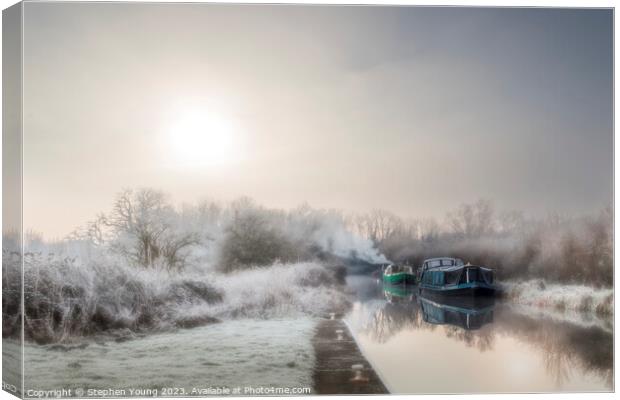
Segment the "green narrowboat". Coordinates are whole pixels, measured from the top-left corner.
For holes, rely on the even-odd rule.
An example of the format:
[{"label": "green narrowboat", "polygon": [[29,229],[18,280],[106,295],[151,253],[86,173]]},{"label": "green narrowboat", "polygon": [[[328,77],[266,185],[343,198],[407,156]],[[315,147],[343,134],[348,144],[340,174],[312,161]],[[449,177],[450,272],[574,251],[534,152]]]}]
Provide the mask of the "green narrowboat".
[{"label": "green narrowboat", "polygon": [[412,267],[408,266],[402,266],[393,264],[386,267],[383,272],[383,282],[389,284],[397,285],[402,284],[415,284],[416,280]]}]

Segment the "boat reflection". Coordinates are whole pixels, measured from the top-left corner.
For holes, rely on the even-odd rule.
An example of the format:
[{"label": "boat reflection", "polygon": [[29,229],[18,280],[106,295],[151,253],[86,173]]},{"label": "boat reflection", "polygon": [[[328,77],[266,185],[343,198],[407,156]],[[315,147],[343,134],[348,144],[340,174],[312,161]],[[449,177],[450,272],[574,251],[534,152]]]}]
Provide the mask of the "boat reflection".
[{"label": "boat reflection", "polygon": [[397,285],[383,284],[383,290],[384,296],[387,302],[392,304],[401,303],[410,303],[415,301],[415,287],[411,286],[401,285]]},{"label": "boat reflection", "polygon": [[494,319],[493,311],[495,307],[495,302],[493,298],[478,299],[434,297],[419,294],[416,287],[401,285],[393,285],[383,284],[383,295],[386,301],[383,307],[377,310],[374,321],[382,321],[381,327],[390,329],[381,329],[382,333],[391,332],[390,336],[395,333],[395,328],[402,328],[411,324],[418,326],[422,323],[437,325],[451,325],[467,330],[478,330],[484,325],[492,323]]},{"label": "boat reflection", "polygon": [[463,303],[456,301],[447,301],[441,302],[437,299],[433,300],[425,297],[419,296],[418,301],[424,322],[439,325],[453,325],[468,330],[475,330],[480,329],[483,325],[488,324],[493,322],[493,310],[495,306],[494,301],[490,301],[486,304],[474,303]]}]

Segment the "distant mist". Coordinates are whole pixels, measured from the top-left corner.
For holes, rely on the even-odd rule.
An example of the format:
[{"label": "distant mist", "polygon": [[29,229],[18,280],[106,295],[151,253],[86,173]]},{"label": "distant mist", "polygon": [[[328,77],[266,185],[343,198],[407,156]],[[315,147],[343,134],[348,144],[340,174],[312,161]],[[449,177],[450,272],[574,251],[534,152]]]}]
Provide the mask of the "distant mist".
[{"label": "distant mist", "polygon": [[306,204],[290,210],[271,209],[260,205],[249,198],[241,198],[226,204],[209,201],[175,207],[165,193],[152,189],[138,189],[119,192],[110,211],[99,215],[89,223],[77,229],[63,241],[47,243],[34,233],[28,234],[27,251],[66,254],[86,262],[94,255],[112,257],[123,263],[142,268],[158,268],[176,271],[206,269],[225,272],[282,262],[355,260],[372,264],[396,262],[419,266],[424,258],[440,256],[454,256],[469,262],[495,268],[500,279],[519,279],[540,278],[558,282],[611,286],[613,273],[613,211],[610,207],[582,216],[564,216],[552,214],[540,219],[531,218],[518,211],[497,211],[491,202],[482,200],[448,211],[443,222],[432,218],[406,219],[384,210],[353,214],[341,211],[315,209]]}]

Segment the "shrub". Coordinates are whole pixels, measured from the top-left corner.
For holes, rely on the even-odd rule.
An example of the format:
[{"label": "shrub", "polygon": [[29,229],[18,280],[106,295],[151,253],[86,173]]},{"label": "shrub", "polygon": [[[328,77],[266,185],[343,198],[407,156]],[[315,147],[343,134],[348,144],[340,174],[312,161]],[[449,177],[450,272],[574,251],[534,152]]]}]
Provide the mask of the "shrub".
[{"label": "shrub", "polygon": [[[140,331],[169,328],[188,324],[178,324],[174,322],[188,306],[215,304],[222,301],[223,293],[212,285],[205,276],[175,274],[165,270],[141,270],[125,266],[106,260],[100,263],[82,264],[73,259],[56,257],[45,257],[39,254],[28,254],[24,260],[24,338],[42,344],[69,340],[74,337],[121,330]],[[20,333],[20,281],[4,281],[3,294],[3,337],[18,337]],[[19,260],[3,256],[3,272],[16,273],[20,268]],[[194,319],[193,325],[198,321],[213,322],[207,314]]]},{"label": "shrub", "polygon": [[277,261],[284,262],[289,262],[294,260],[298,254],[292,242],[287,239],[277,226],[273,226],[259,211],[248,210],[234,218],[227,228],[219,250],[219,259],[218,268],[225,273],[240,269],[255,266],[269,266]]}]

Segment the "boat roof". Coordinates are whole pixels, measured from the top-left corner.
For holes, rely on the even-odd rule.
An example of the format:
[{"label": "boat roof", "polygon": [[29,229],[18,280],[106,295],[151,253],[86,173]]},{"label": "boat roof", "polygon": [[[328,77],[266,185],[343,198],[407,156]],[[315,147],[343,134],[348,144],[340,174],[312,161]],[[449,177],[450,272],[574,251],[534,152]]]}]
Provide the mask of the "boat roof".
[{"label": "boat roof", "polygon": [[429,268],[429,270],[442,271],[451,271],[463,269],[466,266],[462,265],[455,265],[453,266],[438,266]]},{"label": "boat roof", "polygon": [[461,265],[446,266],[442,266],[430,267],[429,270],[438,271],[446,271],[448,272],[462,269],[466,267],[471,268],[478,268],[482,270],[488,271],[492,271],[492,269],[476,265],[473,265],[469,264],[465,265],[461,264]]},{"label": "boat roof", "polygon": [[385,268],[384,272],[389,270],[397,272],[410,271],[412,270],[412,267],[408,265],[394,264],[390,264]]},{"label": "boat roof", "polygon": [[456,260],[463,261],[457,258],[451,257],[436,257],[434,258],[425,259],[423,262],[424,263],[432,261],[443,260],[451,260],[458,261]]}]

